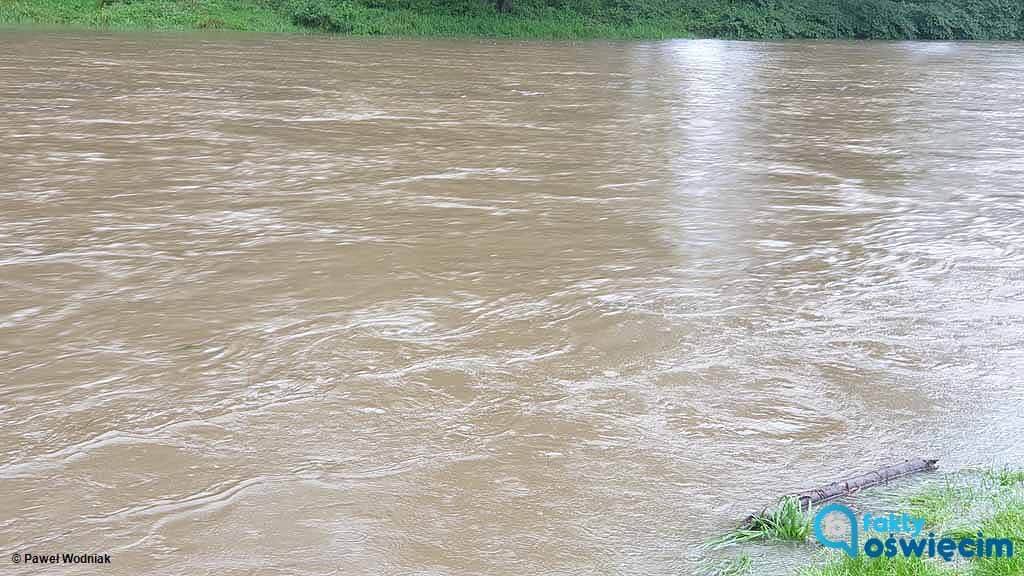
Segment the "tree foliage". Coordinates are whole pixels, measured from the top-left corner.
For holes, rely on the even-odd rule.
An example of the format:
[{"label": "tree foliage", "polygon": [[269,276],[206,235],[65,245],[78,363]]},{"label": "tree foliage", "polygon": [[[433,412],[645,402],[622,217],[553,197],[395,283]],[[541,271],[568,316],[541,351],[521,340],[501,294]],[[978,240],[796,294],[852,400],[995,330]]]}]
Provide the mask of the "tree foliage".
[{"label": "tree foliage", "polygon": [[351,31],[352,25],[345,21],[359,19],[362,10],[401,11],[413,14],[488,17],[571,20],[595,26],[656,26],[670,21],[675,28],[687,28],[690,35],[704,37],[749,38],[948,39],[1018,39],[1024,37],[1024,1],[1018,0],[514,0],[433,0],[291,0],[292,20],[299,25],[324,31]]}]

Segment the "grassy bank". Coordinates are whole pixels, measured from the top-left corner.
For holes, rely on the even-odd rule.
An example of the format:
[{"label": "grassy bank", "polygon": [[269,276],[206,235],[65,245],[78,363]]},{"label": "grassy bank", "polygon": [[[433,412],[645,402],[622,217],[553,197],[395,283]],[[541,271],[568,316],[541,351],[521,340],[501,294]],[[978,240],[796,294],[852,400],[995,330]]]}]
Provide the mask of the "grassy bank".
[{"label": "grassy bank", "polygon": [[219,29],[280,32],[319,32],[360,35],[459,37],[463,36],[530,38],[645,38],[706,37],[758,39],[805,38],[920,39],[1024,39],[1024,3],[1019,0],[0,0],[0,25],[62,25],[120,29]]},{"label": "grassy bank", "polygon": [[[897,499],[893,513],[905,512],[925,520],[925,534],[932,533],[938,538],[972,538],[980,532],[992,537],[1005,538],[1013,540],[1015,551],[1012,557],[961,558],[953,562],[944,562],[939,559],[897,556],[892,558],[870,558],[862,554],[853,558],[838,552],[823,553],[817,560],[796,571],[796,576],[1024,576],[1024,472],[1009,470],[972,471],[940,477]],[[714,541],[715,548],[732,544],[793,542],[814,547],[810,535],[812,513],[804,513],[791,502],[784,501],[748,529],[737,531]],[[757,574],[757,566],[746,554],[713,565],[703,576],[753,576]]]}]

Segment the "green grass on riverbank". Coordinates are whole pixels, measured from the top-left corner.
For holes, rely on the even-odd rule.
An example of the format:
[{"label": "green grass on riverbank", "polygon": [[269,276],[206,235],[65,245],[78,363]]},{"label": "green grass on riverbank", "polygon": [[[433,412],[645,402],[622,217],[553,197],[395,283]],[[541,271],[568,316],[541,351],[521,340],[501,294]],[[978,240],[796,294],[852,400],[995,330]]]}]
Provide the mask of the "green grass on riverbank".
[{"label": "green grass on riverbank", "polygon": [[[1012,493],[1002,492],[1009,499],[1002,501],[988,502],[992,507],[987,516],[957,528],[940,529],[938,534],[955,538],[971,538],[978,533],[1013,540],[1015,554],[1011,557],[994,557],[978,558],[953,564],[940,561],[898,556],[890,559],[883,556],[878,558],[837,556],[822,565],[809,567],[800,572],[800,576],[1024,576],[1024,500],[1019,492]],[[959,502],[956,497],[949,500]]]},{"label": "green grass on riverbank", "polygon": [[[830,552],[796,571],[796,576],[1024,576],[1024,470],[1001,470],[973,471],[941,476],[898,498],[895,513],[905,512],[925,519],[925,535],[934,534],[936,538],[970,539],[980,532],[991,538],[1009,539],[1013,542],[1014,556],[961,559],[946,563],[940,559],[897,556],[893,558],[870,558],[863,554],[853,558],[838,552]],[[806,527],[798,531],[763,530],[749,538],[737,538],[732,535],[716,540],[718,544],[734,545],[756,542],[771,546],[773,542],[795,541],[816,548],[809,534],[812,513],[789,510],[786,501],[767,514],[773,518],[780,515],[788,516],[787,525]],[[704,573],[711,576],[753,576],[757,574],[757,565],[745,554],[731,561],[717,561]]]},{"label": "green grass on riverbank", "polygon": [[659,38],[682,37],[757,38],[992,39],[1024,39],[1024,3],[1019,0],[511,0],[510,13],[499,13],[492,0],[0,0],[0,25],[61,25],[98,28],[179,30],[196,29],[220,29],[281,32],[322,32],[361,35],[461,37],[468,36],[525,38]]}]

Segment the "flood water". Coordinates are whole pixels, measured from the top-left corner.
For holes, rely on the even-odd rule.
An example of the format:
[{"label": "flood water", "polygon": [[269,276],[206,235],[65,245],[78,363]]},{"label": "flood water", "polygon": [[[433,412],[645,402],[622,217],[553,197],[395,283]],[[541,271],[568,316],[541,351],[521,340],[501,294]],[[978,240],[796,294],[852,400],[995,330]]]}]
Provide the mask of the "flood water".
[{"label": "flood water", "polygon": [[1024,460],[1024,108],[1024,44],[727,42],[579,43],[378,40],[249,35],[124,34],[3,30],[0,44],[0,563],[13,551],[110,553],[112,567],[60,567],[61,574],[195,574],[494,575],[691,574],[702,557],[696,546],[781,494],[911,456],[939,456],[945,469]]}]

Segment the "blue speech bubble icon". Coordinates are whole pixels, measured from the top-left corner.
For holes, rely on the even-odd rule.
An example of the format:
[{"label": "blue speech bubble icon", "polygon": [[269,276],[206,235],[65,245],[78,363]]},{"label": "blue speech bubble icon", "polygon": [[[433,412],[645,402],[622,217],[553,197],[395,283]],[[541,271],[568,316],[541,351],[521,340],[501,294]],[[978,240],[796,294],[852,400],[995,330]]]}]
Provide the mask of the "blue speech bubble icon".
[{"label": "blue speech bubble icon", "polygon": [[[849,557],[856,557],[858,553],[858,525],[855,513],[849,507],[839,504],[830,504],[820,509],[816,514],[813,521],[813,526],[814,536],[823,547],[843,550]],[[850,542],[831,540],[825,534],[822,525],[826,517],[833,513],[837,513],[843,515],[849,520],[850,526]]]}]

